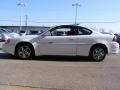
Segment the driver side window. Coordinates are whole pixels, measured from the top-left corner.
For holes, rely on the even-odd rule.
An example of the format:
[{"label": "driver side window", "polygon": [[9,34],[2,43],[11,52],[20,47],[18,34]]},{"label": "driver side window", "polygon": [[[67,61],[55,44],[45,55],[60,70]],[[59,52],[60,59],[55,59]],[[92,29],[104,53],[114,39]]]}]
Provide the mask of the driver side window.
[{"label": "driver side window", "polygon": [[51,32],[52,36],[67,36],[68,34],[67,33],[72,30],[69,28],[58,28],[56,29]]}]

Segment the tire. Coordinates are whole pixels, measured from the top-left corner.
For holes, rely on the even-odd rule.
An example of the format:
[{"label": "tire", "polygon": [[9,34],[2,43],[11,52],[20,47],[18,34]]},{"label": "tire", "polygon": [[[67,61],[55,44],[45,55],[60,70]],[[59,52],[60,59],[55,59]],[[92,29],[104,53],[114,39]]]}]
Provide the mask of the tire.
[{"label": "tire", "polygon": [[97,62],[102,61],[105,59],[107,52],[105,47],[101,46],[96,46],[92,48],[90,52],[90,55],[89,55],[91,59]]},{"label": "tire", "polygon": [[15,52],[15,56],[20,59],[29,59],[33,58],[35,54],[34,55],[34,50],[32,46],[28,44],[24,43],[26,44],[19,44],[16,48]]}]

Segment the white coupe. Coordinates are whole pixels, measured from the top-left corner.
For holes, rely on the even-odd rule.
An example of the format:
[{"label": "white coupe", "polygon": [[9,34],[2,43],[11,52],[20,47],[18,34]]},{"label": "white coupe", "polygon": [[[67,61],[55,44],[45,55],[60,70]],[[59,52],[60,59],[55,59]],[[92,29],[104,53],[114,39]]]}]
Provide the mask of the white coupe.
[{"label": "white coupe", "polygon": [[29,36],[31,35],[21,36],[22,37],[8,39],[6,40],[4,45],[3,46],[3,51],[4,51],[11,54],[16,56],[17,58],[24,59],[29,59],[35,57],[33,56],[46,55],[57,55],[76,56],[89,56],[92,60],[97,61],[103,61],[107,54],[117,54],[119,51],[119,45],[116,41],[116,40],[115,36],[112,35],[102,34],[93,30],[87,29],[87,28],[75,25],[61,25],[51,28],[50,30],[46,31],[39,35],[35,35]]}]

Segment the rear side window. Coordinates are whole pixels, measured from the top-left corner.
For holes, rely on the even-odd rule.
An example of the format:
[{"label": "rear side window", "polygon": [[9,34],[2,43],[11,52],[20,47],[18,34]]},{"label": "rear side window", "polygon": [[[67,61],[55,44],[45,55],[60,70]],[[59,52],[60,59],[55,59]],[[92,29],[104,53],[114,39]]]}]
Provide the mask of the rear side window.
[{"label": "rear side window", "polygon": [[88,35],[92,34],[92,31],[86,28],[82,27],[78,27],[78,35]]}]

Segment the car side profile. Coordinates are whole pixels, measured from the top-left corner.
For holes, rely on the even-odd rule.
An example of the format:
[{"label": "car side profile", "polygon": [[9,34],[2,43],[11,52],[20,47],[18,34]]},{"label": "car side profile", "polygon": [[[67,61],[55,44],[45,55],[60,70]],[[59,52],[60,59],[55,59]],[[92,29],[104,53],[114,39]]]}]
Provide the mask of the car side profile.
[{"label": "car side profile", "polygon": [[44,32],[39,35],[30,37],[28,36],[22,36],[17,38],[13,38],[6,40],[5,44],[3,46],[3,51],[4,51],[11,54],[16,56],[17,58],[24,59],[29,59],[35,57],[33,56],[48,55],[57,55],[76,56],[89,56],[92,60],[96,61],[100,61],[104,60],[107,54],[117,54],[119,50],[119,45],[116,41],[116,38],[112,35],[108,35],[102,34],[93,30],[80,26],[74,25],[61,25],[53,27],[49,30],[44,31]]}]

